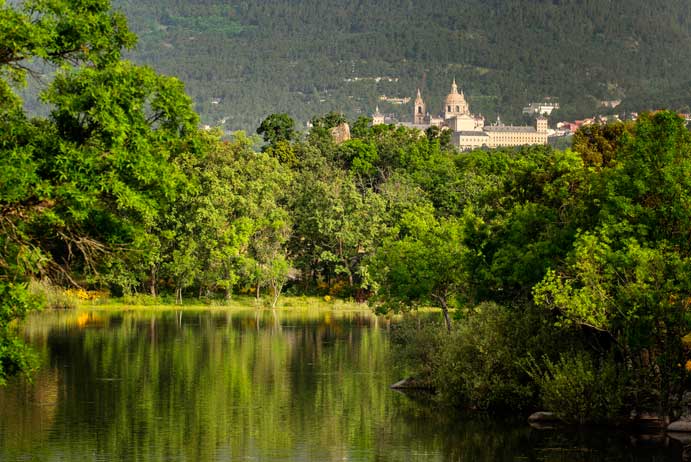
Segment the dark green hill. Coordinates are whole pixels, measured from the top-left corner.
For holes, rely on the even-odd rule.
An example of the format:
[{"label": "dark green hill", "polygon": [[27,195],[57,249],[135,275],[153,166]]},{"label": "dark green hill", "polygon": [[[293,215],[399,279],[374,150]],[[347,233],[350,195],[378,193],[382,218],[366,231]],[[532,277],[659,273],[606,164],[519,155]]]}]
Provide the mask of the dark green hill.
[{"label": "dark green hill", "polygon": [[624,99],[621,109],[634,110],[663,107],[683,109],[691,105],[691,9],[687,0],[368,0],[231,0],[118,0],[114,5],[124,10],[141,41],[133,58],[184,80],[205,123],[216,125],[225,118],[225,129],[254,129],[267,114],[286,111],[302,123],[314,115],[338,109],[351,117],[370,113],[378,103],[383,112],[408,113],[411,109],[378,101],[379,95],[413,96],[416,87],[421,87],[431,110],[436,112],[453,76],[467,93],[472,110],[493,118],[499,112],[505,120],[520,121],[522,105],[547,96],[557,96],[562,104],[561,117],[576,117],[595,113],[599,99]]}]

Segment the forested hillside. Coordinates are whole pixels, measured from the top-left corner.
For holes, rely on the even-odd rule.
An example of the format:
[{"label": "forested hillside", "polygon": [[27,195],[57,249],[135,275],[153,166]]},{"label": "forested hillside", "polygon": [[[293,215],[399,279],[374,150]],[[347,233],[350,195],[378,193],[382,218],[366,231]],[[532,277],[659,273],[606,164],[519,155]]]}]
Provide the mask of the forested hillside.
[{"label": "forested hillside", "polygon": [[302,124],[314,115],[334,110],[345,112],[350,117],[371,112],[378,103],[383,112],[409,113],[409,107],[378,102],[378,96],[414,96],[415,87],[421,87],[431,111],[437,111],[453,76],[467,92],[472,110],[493,118],[499,113],[506,121],[519,121],[523,105],[550,95],[560,98],[563,118],[592,115],[601,99],[623,99],[622,111],[660,108],[687,109],[691,99],[691,12],[687,0],[431,0],[426,2],[407,0],[364,0],[348,2],[333,0],[261,0],[247,1],[117,0],[115,6],[123,10],[140,41],[132,59],[154,66],[160,72],[177,76],[185,82],[204,123],[216,125],[225,120],[224,129],[253,129],[270,113],[287,112]]}]

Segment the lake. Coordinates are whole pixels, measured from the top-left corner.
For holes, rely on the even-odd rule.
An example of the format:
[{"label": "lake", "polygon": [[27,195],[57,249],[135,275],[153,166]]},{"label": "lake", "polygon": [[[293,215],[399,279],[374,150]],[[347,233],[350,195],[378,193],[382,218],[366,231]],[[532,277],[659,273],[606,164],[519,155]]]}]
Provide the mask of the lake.
[{"label": "lake", "polygon": [[488,461],[680,461],[682,447],[673,440],[655,442],[611,430],[563,431],[530,429],[523,417],[512,420],[445,412],[391,390],[389,385],[401,378],[393,365],[388,339],[390,322],[366,311],[316,310],[145,310],[93,310],[36,313],[26,321],[26,338],[40,355],[43,366],[31,382],[16,378],[0,391],[0,461]]}]

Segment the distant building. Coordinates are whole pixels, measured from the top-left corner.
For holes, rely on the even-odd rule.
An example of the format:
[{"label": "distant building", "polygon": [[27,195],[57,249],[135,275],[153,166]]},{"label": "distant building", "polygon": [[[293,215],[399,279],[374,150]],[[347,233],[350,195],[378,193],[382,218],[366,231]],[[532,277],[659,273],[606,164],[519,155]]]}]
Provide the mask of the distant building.
[{"label": "distant building", "polygon": [[379,98],[380,101],[382,101],[386,102],[390,104],[400,105],[407,104],[410,102],[410,97],[406,97],[402,98],[398,97],[389,97],[385,95],[381,95]]},{"label": "distant building", "polygon": [[599,101],[600,107],[606,108],[610,108],[612,109],[618,107],[622,102],[622,100],[618,99],[616,100],[603,100]]},{"label": "distant building", "polygon": [[428,111],[419,89],[414,103],[413,122],[402,125],[423,130],[435,126],[452,131],[452,141],[459,149],[466,150],[484,147],[492,148],[538,144],[547,144],[548,128],[547,119],[541,116],[537,117],[535,126],[510,126],[504,125],[499,118],[496,124],[486,125],[484,116],[476,115],[471,113],[463,91],[458,92],[458,87],[454,79],[451,86],[451,91],[445,98],[441,114],[437,116],[431,115]]},{"label": "distant building", "polygon": [[537,115],[550,116],[552,112],[560,107],[558,102],[551,102],[548,101],[539,103],[534,102],[529,104],[529,106],[524,107],[522,113],[528,115]]},{"label": "distant building", "polygon": [[592,125],[598,123],[595,117],[589,118],[567,122],[566,121],[557,123],[556,126],[558,130],[567,130],[571,132],[571,133],[575,133],[579,129],[584,126]]},{"label": "distant building", "polygon": [[372,114],[372,125],[377,125],[384,124],[386,123],[386,119],[384,115],[379,111],[379,107],[377,106],[374,114]]},{"label": "distant building", "polygon": [[[483,131],[488,134],[487,147],[491,148],[507,146],[513,146],[547,144],[548,132],[548,119],[542,116],[538,116],[534,126],[509,126],[502,124],[499,119],[496,125],[485,126]],[[457,143],[462,149],[464,144],[469,148],[474,148],[479,146],[473,144],[474,140],[468,139],[467,142],[462,135]]]}]

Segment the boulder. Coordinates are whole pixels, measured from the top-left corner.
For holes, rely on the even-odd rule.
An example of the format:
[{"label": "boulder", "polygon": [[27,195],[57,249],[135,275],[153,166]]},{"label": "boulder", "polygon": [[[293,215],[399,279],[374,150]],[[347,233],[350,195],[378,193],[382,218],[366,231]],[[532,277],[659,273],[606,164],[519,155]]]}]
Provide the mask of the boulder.
[{"label": "boulder", "polygon": [[348,123],[345,122],[333,128],[329,131],[333,140],[335,144],[340,144],[351,139],[350,131]]},{"label": "boulder", "polygon": [[640,412],[634,411],[631,412],[630,419],[630,424],[636,427],[639,431],[644,433],[649,432],[657,433],[658,432],[664,430],[669,422],[669,419],[661,415],[654,412],[644,411]]},{"label": "boulder", "polygon": [[674,432],[691,433],[691,420],[678,420],[671,423],[667,426],[667,432]]},{"label": "boulder", "polygon": [[540,411],[532,414],[528,417],[528,422],[556,422],[562,420],[557,417],[555,413],[551,412],[544,411]]}]

